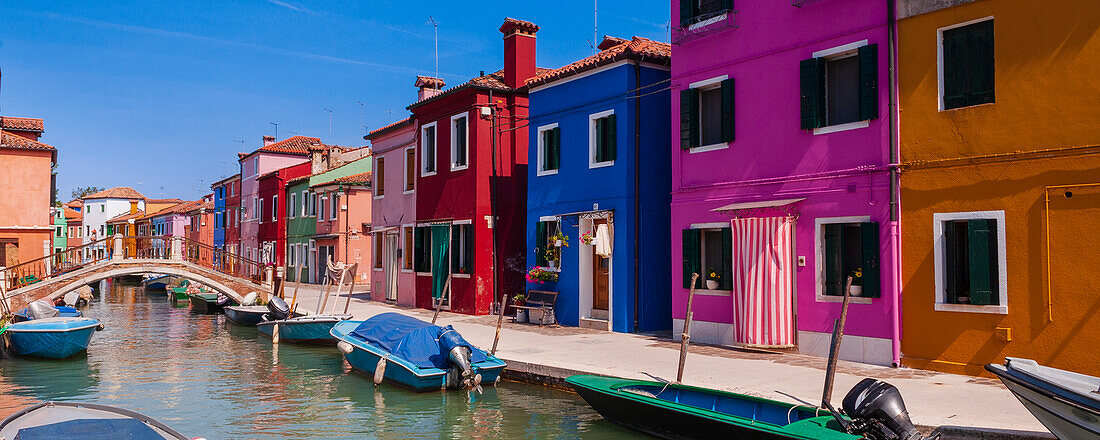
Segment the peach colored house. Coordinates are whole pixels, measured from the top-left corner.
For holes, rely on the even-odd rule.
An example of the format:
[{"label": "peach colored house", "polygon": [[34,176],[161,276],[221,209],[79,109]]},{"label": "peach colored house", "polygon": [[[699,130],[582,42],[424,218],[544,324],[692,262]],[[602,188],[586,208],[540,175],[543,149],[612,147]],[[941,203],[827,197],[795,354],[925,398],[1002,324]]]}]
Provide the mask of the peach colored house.
[{"label": "peach colored house", "polygon": [[0,117],[0,171],[0,186],[3,190],[3,195],[0,199],[0,267],[8,267],[45,256],[52,247],[53,220],[50,214],[53,184],[51,168],[56,161],[57,150],[53,147],[38,141],[44,128],[42,119]]},{"label": "peach colored house", "polygon": [[[315,239],[318,249],[324,249],[318,255],[319,260],[316,267],[323,268],[326,253],[335,262],[344,262],[348,264],[358,264],[355,282],[363,286],[370,286],[372,262],[371,218],[372,206],[371,171],[339,177],[312,185],[310,190],[319,196]],[[371,164],[368,158],[367,165]]]}]

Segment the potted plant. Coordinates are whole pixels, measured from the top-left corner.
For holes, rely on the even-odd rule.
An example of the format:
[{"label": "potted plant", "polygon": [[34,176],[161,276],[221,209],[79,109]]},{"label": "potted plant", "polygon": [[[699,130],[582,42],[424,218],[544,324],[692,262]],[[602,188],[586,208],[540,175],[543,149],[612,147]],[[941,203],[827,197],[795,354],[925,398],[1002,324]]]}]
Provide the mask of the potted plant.
[{"label": "potted plant", "polygon": [[553,272],[538,266],[533,266],[528,272],[526,276],[527,283],[542,284],[554,281],[556,281],[557,275]]},{"label": "potted plant", "polygon": [[568,247],[568,241],[569,237],[564,235],[559,231],[555,235],[550,238],[550,243],[551,241],[552,246],[560,248],[561,247]]},{"label": "potted plant", "polygon": [[[516,308],[515,313],[515,321],[519,323],[524,323],[528,322],[528,310],[523,308]],[[525,295],[522,293],[513,296],[513,305],[518,306],[523,306],[525,303]]]},{"label": "potted plant", "polygon": [[850,273],[852,280],[851,284],[850,289],[851,296],[858,297],[862,295],[862,268],[857,268]]},{"label": "potted plant", "polygon": [[593,231],[588,231],[583,233],[580,237],[580,241],[582,245],[594,245],[595,237]]},{"label": "potted plant", "polygon": [[721,273],[713,268],[708,269],[706,278],[705,285],[708,290],[717,290],[719,286],[721,279]]}]

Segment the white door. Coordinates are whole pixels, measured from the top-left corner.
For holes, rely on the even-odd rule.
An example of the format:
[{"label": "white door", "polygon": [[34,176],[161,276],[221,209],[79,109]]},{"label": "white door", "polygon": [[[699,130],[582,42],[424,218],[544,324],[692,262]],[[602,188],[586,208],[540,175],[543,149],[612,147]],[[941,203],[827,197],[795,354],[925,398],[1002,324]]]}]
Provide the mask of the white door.
[{"label": "white door", "polygon": [[386,234],[384,240],[383,257],[385,276],[385,299],[395,301],[398,299],[397,288],[397,283],[399,264],[397,254],[398,237],[397,234]]}]

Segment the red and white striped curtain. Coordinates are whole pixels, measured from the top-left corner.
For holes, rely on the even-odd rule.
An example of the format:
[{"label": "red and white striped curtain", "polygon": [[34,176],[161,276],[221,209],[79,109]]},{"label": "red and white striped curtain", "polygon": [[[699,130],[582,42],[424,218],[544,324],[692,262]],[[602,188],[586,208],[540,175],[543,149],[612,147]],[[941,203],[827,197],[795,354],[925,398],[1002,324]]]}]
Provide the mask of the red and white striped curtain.
[{"label": "red and white striped curtain", "polygon": [[793,220],[787,217],[770,217],[766,218],[740,218],[731,220],[732,236],[732,285],[735,337],[738,342],[747,345],[769,347],[789,347],[794,345],[792,244]]}]

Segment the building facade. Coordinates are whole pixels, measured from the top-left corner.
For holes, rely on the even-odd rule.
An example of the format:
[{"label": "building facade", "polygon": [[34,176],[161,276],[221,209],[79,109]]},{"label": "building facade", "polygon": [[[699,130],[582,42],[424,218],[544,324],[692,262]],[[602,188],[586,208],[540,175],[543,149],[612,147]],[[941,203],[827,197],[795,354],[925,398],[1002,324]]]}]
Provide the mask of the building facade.
[{"label": "building facade", "polygon": [[[372,205],[371,172],[367,171],[334,178],[311,186],[311,192],[318,195],[318,212],[316,230],[314,238],[318,248],[317,268],[324,268],[329,257],[334,262],[342,262],[349,265],[358,264],[355,279],[343,281],[348,284],[353,281],[360,285],[370,286],[373,266],[372,257],[373,244],[370,238]],[[370,169],[372,160],[368,157],[363,160],[352,162],[344,167],[363,168]]]},{"label": "building facade", "polygon": [[[120,215],[146,210],[145,197],[132,188],[126,187],[115,187],[83,197],[83,208],[84,244],[90,244],[108,237],[107,221]],[[106,243],[101,242],[85,248],[85,258],[103,258],[109,253]]]},{"label": "building facade", "polygon": [[847,0],[828,2],[751,2],[732,8],[732,2],[673,1],[672,127],[672,217],[672,306],[674,334],[682,329],[692,274],[698,274],[692,340],[711,344],[796,348],[801,353],[828,356],[831,334],[849,277],[853,278],[853,298],[840,355],[841,359],[887,365],[899,362],[896,217],[892,217],[888,55],[890,15],[885,2]]},{"label": "building facade", "polygon": [[44,130],[42,119],[6,117],[0,117],[0,169],[5,170],[0,175],[0,188],[4,188],[4,196],[0,198],[0,267],[8,267],[40,258],[49,254],[53,250],[54,220],[51,214],[53,180],[51,174],[52,166],[56,161],[57,150],[53,147],[38,141]]},{"label": "building facade", "polygon": [[[410,117],[370,132],[364,139],[370,140],[374,158],[373,177],[372,230],[373,245],[371,298],[377,300],[384,300],[411,307],[416,305],[415,284],[412,255],[416,213],[415,198],[418,172],[415,137],[416,131],[415,121]],[[442,82],[422,85],[421,91],[442,86]]]},{"label": "building facade", "polygon": [[1093,348],[1100,342],[1100,329],[1095,310],[1100,301],[1100,274],[1090,268],[1099,262],[1093,247],[1100,241],[1100,126],[1096,120],[1100,52],[1094,3],[1081,0],[1030,2],[995,0],[932,2],[899,0],[898,23],[902,219],[904,302],[903,365],[973,375],[984,374],[983,364],[1003,362],[1005,356],[1032,358],[1041,364],[1091,375],[1100,375]]},{"label": "building facade", "polygon": [[241,196],[242,216],[240,226],[239,255],[247,259],[256,261],[260,258],[258,237],[259,233],[260,219],[259,213],[263,211],[258,192],[258,177],[269,172],[308,161],[310,146],[323,146],[318,138],[296,136],[277,142],[272,136],[264,136],[262,147],[240,158],[241,174]]},{"label": "building facade", "polygon": [[286,223],[286,251],[287,261],[286,280],[292,282],[313,283],[317,282],[312,276],[315,265],[313,262],[316,258],[316,244],[313,240],[316,230],[316,199],[309,191],[310,176],[297,177],[286,182],[283,198],[288,201],[287,205],[290,211]]},{"label": "building facade", "polygon": [[259,214],[258,240],[261,252],[258,261],[262,263],[282,267],[286,264],[286,254],[287,218],[294,212],[288,207],[295,194],[285,198],[282,194],[288,180],[309,175],[311,163],[304,162],[299,164],[269,172],[258,178],[258,193],[263,209]]},{"label": "building facade", "polygon": [[668,155],[670,93],[667,89],[671,58],[670,45],[636,37],[630,41],[606,36],[597,54],[530,79],[530,104],[527,184],[527,267],[541,267],[557,276],[555,281],[528,284],[529,289],[558,291],[555,316],[560,324],[626,332],[665,330],[671,328],[671,317],[668,268],[670,170],[668,160],[654,160]]}]

